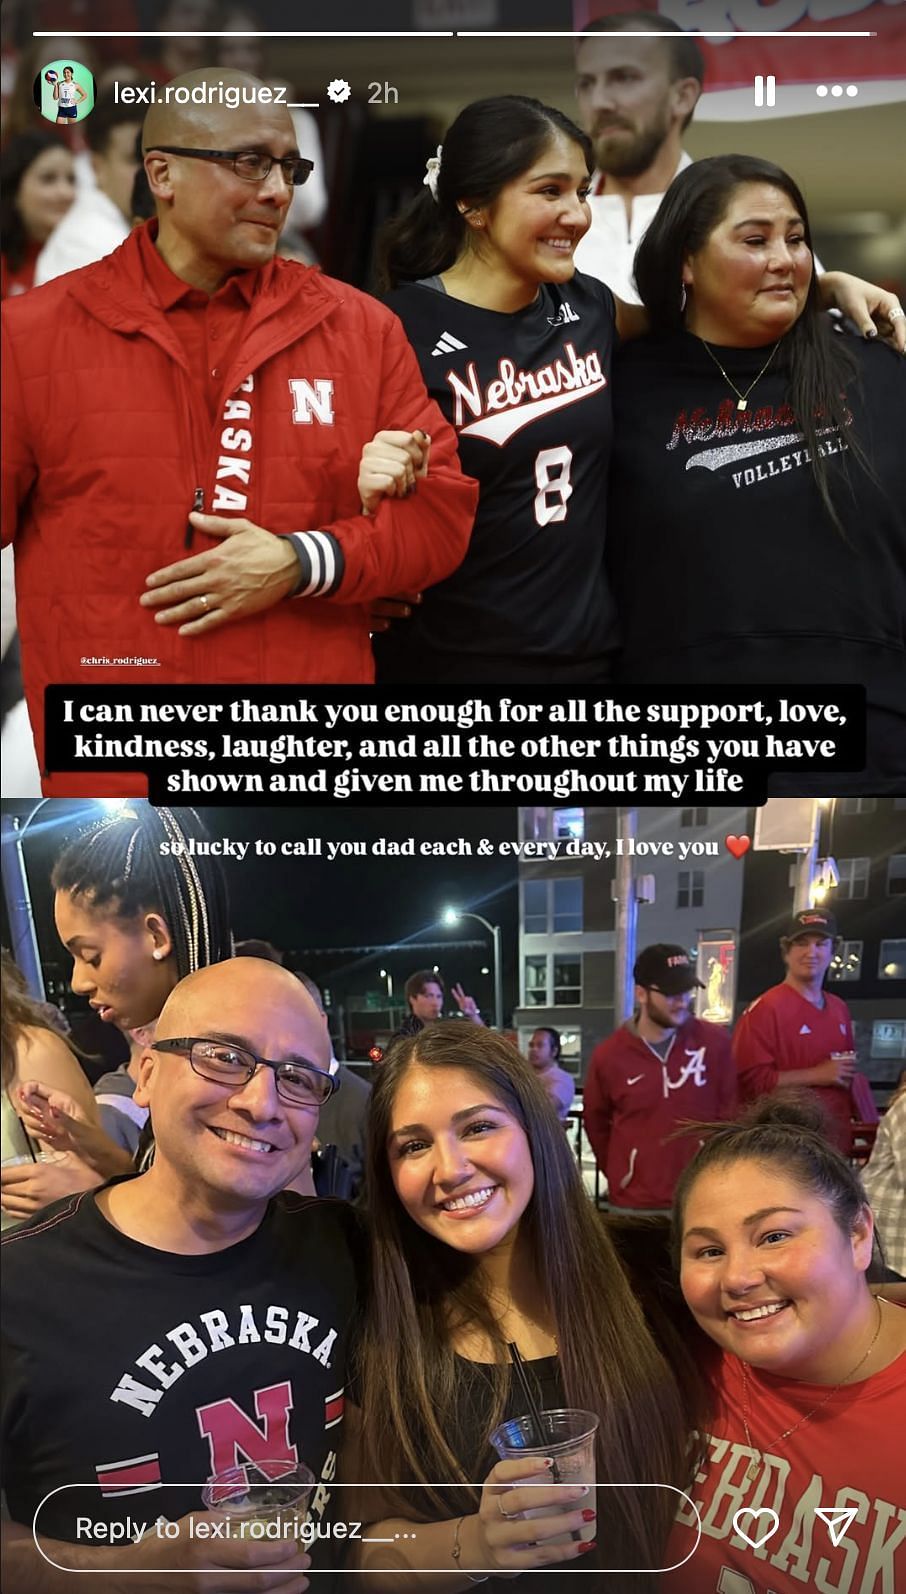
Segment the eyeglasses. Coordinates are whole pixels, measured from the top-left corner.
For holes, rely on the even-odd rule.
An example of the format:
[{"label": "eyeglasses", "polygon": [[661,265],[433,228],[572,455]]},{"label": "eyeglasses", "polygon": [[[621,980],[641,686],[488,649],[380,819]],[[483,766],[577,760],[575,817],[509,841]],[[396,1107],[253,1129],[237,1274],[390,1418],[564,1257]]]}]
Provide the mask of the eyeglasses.
[{"label": "eyeglasses", "polygon": [[327,1073],[307,1062],[295,1059],[277,1062],[257,1055],[243,1047],[228,1042],[196,1037],[182,1037],[157,1041],[152,1050],[186,1056],[194,1072],[206,1080],[239,1090],[251,1080],[259,1068],[264,1067],[274,1070],[277,1094],[290,1105],[298,1107],[321,1106],[339,1086],[339,1076]]},{"label": "eyeglasses", "polygon": [[280,166],[285,183],[290,186],[300,186],[306,183],[314,167],[312,160],[299,156],[274,157],[266,153],[251,151],[222,151],[173,146],[156,146],[145,153],[161,152],[215,162],[228,162],[237,176],[248,182],[261,183],[267,178],[275,164]]}]

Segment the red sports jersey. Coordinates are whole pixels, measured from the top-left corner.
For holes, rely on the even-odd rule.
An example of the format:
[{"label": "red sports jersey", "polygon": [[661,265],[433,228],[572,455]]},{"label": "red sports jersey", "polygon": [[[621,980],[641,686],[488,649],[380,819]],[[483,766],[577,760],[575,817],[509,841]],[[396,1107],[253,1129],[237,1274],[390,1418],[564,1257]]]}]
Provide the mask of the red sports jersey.
[{"label": "red sports jersey", "polygon": [[[784,981],[766,991],[747,1008],[736,1026],[733,1038],[733,1054],[738,1072],[741,1099],[752,1100],[782,1087],[785,1071],[813,1068],[834,1053],[854,1050],[851,1018],[846,1004],[838,997],[825,991],[823,1010],[815,1006]],[[840,1086],[813,1087],[815,1096],[827,1118],[831,1137],[845,1153],[850,1152],[852,1109],[849,1087]]]},{"label": "red sports jersey", "polygon": [[694,1136],[671,1137],[683,1119],[703,1122],[730,1117],[736,1098],[736,1082],[727,1032],[714,1024],[690,1017],[676,1032],[664,1062],[630,1025],[624,1025],[597,1047],[591,1057],[584,1088],[584,1126],[598,1163],[608,1178],[608,1199],[613,1206],[658,1209],[670,1206],[678,1177],[698,1149],[701,1141]]},{"label": "red sports jersey", "polygon": [[[874,1377],[834,1391],[813,1418],[801,1419],[828,1395],[824,1387],[782,1379],[749,1368],[749,1426],[754,1448],[747,1446],[742,1419],[743,1390],[740,1360],[726,1353],[715,1362],[714,1379],[717,1408],[705,1458],[689,1491],[701,1518],[701,1537],[696,1547],[698,1522],[690,1504],[683,1500],[668,1548],[668,1565],[690,1556],[683,1566],[661,1578],[664,1594],[880,1594],[895,1594],[906,1589],[906,1474],[903,1462],[903,1433],[906,1426],[906,1353]],[[856,1511],[837,1546],[817,1508]],[[772,1525],[771,1511],[780,1519],[777,1528],[757,1547],[740,1537],[733,1520],[740,1510],[756,1513],[739,1523],[756,1542]],[[758,1449],[766,1462],[752,1481],[745,1476]],[[803,1425],[782,1441],[779,1436],[799,1422]]]}]

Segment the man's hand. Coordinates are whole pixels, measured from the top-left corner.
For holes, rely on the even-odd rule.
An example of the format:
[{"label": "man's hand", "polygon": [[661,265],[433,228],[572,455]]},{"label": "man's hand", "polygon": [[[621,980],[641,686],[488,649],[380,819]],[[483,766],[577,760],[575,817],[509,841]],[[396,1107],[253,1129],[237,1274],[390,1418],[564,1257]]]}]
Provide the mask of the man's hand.
[{"label": "man's hand", "polygon": [[383,497],[405,497],[415,491],[417,480],[427,475],[430,450],[430,437],[420,430],[414,432],[394,431],[379,431],[372,441],[364,446],[359,467],[358,487],[364,513],[374,515]]},{"label": "man's hand", "polygon": [[274,606],[294,590],[299,578],[299,564],[291,542],[243,518],[223,518],[192,511],[188,520],[205,535],[222,539],[222,544],[151,573],[146,580],[147,590],[139,600],[143,607],[154,609],[157,624],[178,626],[180,636],[203,635],[226,624]]},{"label": "man's hand", "polygon": [[422,593],[404,593],[394,596],[372,600],[369,610],[369,629],[372,634],[388,630],[393,622],[409,618],[413,608],[422,602]]},{"label": "man's hand", "polygon": [[827,272],[817,278],[818,295],[823,308],[837,308],[854,323],[864,337],[873,337],[879,334],[883,340],[901,353],[906,353],[906,316],[895,293],[881,289],[875,285],[846,273]]},{"label": "man's hand", "polygon": [[71,1594],[74,1588],[112,1589],[120,1594],[236,1594],[304,1594],[310,1585],[306,1575],[311,1560],[298,1539],[221,1538],[217,1532],[225,1521],[219,1513],[198,1511],[179,1520],[179,1535],[173,1539],[151,1527],[138,1542],[108,1548],[52,1539],[39,1532],[41,1550],[37,1550],[30,1525],[4,1521],[1,1549],[4,1594]]},{"label": "man's hand", "polygon": [[855,1072],[856,1060],[855,1053],[843,1052],[829,1057],[813,1067],[813,1083],[817,1085],[849,1085]]},{"label": "man's hand", "polygon": [[180,1519],[181,1532],[178,1538],[160,1537],[153,1530],[145,1534],[128,1554],[129,1572],[141,1572],[155,1591],[158,1587],[158,1578],[163,1589],[192,1591],[196,1594],[223,1594],[224,1587],[239,1594],[243,1591],[278,1591],[282,1594],[303,1594],[310,1584],[304,1573],[310,1566],[310,1558],[297,1539],[252,1539],[242,1536],[206,1538],[201,1523],[213,1530],[225,1520],[217,1511],[193,1513],[191,1517]]},{"label": "man's hand", "polygon": [[462,1014],[472,1022],[483,1027],[483,1022],[475,999],[466,993],[461,985],[457,984],[451,986],[451,993]]}]

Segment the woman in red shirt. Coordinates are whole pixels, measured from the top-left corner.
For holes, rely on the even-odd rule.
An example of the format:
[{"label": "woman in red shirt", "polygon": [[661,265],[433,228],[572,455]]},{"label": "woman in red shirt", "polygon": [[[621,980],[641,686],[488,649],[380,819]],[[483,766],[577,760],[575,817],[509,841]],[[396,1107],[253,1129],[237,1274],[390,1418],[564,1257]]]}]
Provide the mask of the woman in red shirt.
[{"label": "woman in red shirt", "polygon": [[711,1385],[712,1407],[694,1480],[681,1507],[670,1549],[674,1571],[663,1578],[665,1594],[797,1594],[806,1588],[856,1594],[858,1590],[906,1587],[906,1499],[901,1448],[906,1419],[906,1311],[870,1291],[865,1279],[873,1244],[873,1217],[857,1173],[823,1138],[812,1108],[768,1100],[738,1124],[723,1127],[709,1139],[678,1183],[674,1213],[683,1295],[697,1323],[714,1344],[704,1369]]},{"label": "woman in red shirt", "polygon": [[0,298],[22,293],[32,286],[38,253],[71,205],[75,195],[75,168],[72,153],[54,135],[29,131],[12,138],[0,157],[0,230],[3,240],[3,252],[0,258]]}]

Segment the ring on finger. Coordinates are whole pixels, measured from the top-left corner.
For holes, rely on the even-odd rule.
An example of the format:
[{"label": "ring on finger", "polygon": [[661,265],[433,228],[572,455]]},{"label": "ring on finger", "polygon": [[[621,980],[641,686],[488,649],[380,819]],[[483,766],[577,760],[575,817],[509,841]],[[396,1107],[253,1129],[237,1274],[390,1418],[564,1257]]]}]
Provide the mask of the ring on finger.
[{"label": "ring on finger", "polygon": [[209,611],[210,605],[210,599],[205,595],[200,595],[198,600],[202,609],[205,613]]},{"label": "ring on finger", "polygon": [[906,317],[906,311],[900,306],[898,305],[890,311],[888,318],[891,321]]}]

